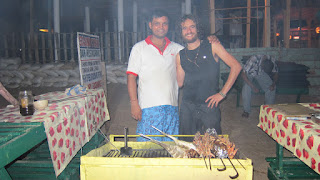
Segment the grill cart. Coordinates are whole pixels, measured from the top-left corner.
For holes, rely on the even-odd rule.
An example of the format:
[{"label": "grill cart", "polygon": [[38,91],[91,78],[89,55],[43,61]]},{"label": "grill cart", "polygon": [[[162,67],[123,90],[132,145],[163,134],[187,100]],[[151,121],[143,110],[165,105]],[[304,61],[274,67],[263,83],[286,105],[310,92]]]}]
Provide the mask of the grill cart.
[{"label": "grill cart", "polygon": [[[157,179],[161,180],[168,179],[221,179],[226,180],[228,179],[251,180],[253,176],[253,170],[252,161],[239,153],[237,159],[227,159],[211,158],[211,171],[209,167],[209,159],[197,158],[172,158],[170,154],[160,146],[151,142],[140,142],[130,141],[130,139],[135,139],[139,135],[129,135],[128,147],[132,147],[133,152],[131,156],[120,156],[120,149],[125,144],[123,143],[124,135],[110,135],[110,142],[90,152],[84,156],[81,156],[80,174],[82,180],[109,179],[144,179],[153,180]],[[162,135],[151,135],[148,137],[158,137]],[[185,137],[187,136],[178,135],[174,137]],[[164,142],[170,144],[175,142]],[[194,137],[190,135],[189,137]]]}]

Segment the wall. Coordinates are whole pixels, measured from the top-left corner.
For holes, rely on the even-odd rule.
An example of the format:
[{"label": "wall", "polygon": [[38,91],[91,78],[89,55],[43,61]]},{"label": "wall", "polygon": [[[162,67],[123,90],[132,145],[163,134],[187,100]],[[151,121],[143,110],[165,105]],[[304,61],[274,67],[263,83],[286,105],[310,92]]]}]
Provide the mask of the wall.
[{"label": "wall", "polygon": [[[80,76],[78,64],[68,64],[56,63],[40,65],[42,64],[21,64],[21,60],[17,58],[12,58],[10,59],[0,59],[0,80],[5,87],[10,88],[14,88],[27,86],[38,87],[70,87],[80,83]],[[293,62],[305,65],[310,68],[309,70],[308,79],[310,83],[309,92],[310,95],[320,95],[320,49],[295,49],[273,48],[240,48],[236,49],[227,49],[240,63],[243,57],[258,54],[264,54],[271,55],[280,61],[289,62]],[[127,64],[122,65],[106,65],[108,83],[119,83],[126,84],[126,72]],[[221,73],[229,71],[229,68],[223,63],[221,63]]]}]

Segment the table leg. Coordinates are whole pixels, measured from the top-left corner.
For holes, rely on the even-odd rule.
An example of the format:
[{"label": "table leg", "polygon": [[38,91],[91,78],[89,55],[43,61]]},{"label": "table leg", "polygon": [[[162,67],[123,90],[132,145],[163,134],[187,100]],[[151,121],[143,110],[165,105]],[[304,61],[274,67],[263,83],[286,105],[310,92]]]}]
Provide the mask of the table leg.
[{"label": "table leg", "polygon": [[11,177],[10,176],[4,167],[0,168],[0,179],[3,180],[11,180]]},{"label": "table leg", "polygon": [[298,94],[296,99],[296,103],[300,103],[300,100],[301,94]]},{"label": "table leg", "polygon": [[276,146],[276,155],[277,163],[279,171],[279,177],[282,178],[283,176],[283,146],[282,146],[277,143]]}]

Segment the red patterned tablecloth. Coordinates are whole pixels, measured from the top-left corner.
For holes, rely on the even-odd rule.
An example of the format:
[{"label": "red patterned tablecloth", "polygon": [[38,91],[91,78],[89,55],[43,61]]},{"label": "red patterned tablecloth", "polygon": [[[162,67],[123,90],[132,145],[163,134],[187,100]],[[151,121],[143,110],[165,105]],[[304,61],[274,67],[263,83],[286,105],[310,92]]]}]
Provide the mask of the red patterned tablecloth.
[{"label": "red patterned tablecloth", "polygon": [[[316,172],[320,175],[320,125],[313,120],[319,121],[314,117],[311,119],[301,120],[290,120],[286,114],[271,105],[262,105],[260,109],[259,124],[257,125],[278,143],[293,153],[297,157]],[[300,103],[301,107],[306,107],[312,110],[316,111],[320,113],[320,103]]]},{"label": "red patterned tablecloth", "polygon": [[44,124],[52,160],[56,176],[58,176],[64,169],[81,148],[83,146],[91,139],[104,122],[110,119],[109,113],[107,107],[106,96],[103,89],[88,89],[86,95],[68,96],[63,92],[52,92],[40,95],[35,98],[40,99],[45,99],[49,100],[49,104],[47,108],[43,110],[37,111],[31,116],[21,116],[18,108],[8,107],[4,109],[0,109],[0,122],[20,123],[23,122],[44,122]]}]

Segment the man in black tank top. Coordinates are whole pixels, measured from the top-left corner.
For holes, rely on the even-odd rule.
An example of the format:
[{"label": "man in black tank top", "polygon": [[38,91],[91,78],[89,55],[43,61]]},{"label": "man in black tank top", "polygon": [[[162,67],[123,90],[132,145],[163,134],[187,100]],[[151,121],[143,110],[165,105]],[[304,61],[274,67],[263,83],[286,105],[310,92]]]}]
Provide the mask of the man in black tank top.
[{"label": "man in black tank top", "polygon": [[[187,43],[187,47],[180,51],[176,58],[177,72],[177,79],[179,87],[183,87],[183,93],[179,116],[180,120],[180,126],[179,133],[183,135],[193,135],[199,130],[202,134],[209,128],[214,128],[218,134],[222,134],[220,122],[221,120],[220,115],[219,102],[226,97],[226,95],[236,80],[238,75],[241,70],[241,66],[235,58],[227,52],[223,46],[218,42],[213,42],[211,45],[207,40],[201,41],[198,36],[198,22],[196,17],[192,15],[184,15],[181,19],[178,25],[180,25],[182,38]],[[220,65],[219,58],[230,67],[230,73],[228,79],[223,88],[219,92],[219,87]]]}]

